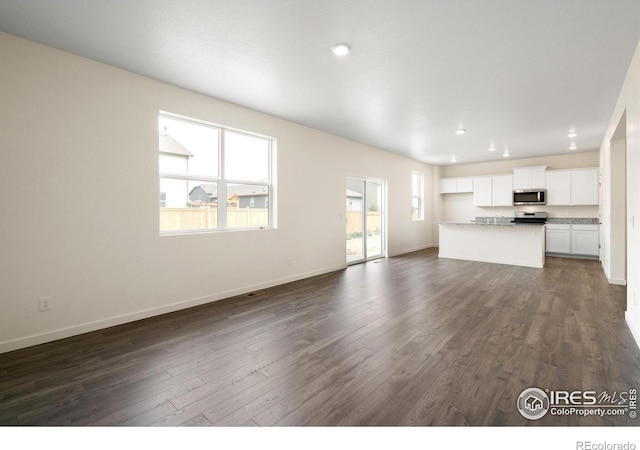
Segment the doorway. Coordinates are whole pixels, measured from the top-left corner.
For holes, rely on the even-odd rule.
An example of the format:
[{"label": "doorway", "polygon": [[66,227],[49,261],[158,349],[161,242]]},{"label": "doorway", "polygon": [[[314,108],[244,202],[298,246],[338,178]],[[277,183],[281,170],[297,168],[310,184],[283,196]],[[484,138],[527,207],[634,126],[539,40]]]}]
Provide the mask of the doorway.
[{"label": "doorway", "polygon": [[347,264],[355,264],[386,256],[386,182],[382,180],[355,178],[348,177],[346,191],[346,252]]},{"label": "doorway", "polygon": [[[610,188],[609,211],[604,211],[609,213],[609,231],[610,235],[608,252],[609,260],[609,281],[616,284],[626,285],[627,276],[627,225],[627,179],[626,110],[620,120],[610,142]],[[605,259],[607,256],[605,248]]]}]

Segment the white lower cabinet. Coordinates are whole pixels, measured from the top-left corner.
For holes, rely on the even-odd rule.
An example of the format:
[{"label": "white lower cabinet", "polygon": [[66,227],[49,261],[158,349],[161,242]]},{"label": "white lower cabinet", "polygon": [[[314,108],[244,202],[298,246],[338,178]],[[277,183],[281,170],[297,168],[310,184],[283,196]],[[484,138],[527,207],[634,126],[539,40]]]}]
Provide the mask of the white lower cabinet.
[{"label": "white lower cabinet", "polygon": [[572,253],[574,254],[595,256],[599,255],[599,233],[598,225],[572,225]]},{"label": "white lower cabinet", "polygon": [[571,253],[571,225],[546,225],[546,251],[550,253],[569,254]]},{"label": "white lower cabinet", "polygon": [[561,254],[581,256],[599,257],[599,225],[585,224],[546,224],[546,249],[547,253]]}]

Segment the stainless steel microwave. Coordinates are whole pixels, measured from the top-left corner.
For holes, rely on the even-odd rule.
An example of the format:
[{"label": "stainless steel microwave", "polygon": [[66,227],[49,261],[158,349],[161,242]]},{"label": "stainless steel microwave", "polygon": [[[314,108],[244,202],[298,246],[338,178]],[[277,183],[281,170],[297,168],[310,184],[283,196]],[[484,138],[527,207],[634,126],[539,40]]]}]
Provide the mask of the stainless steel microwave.
[{"label": "stainless steel microwave", "polygon": [[513,190],[513,205],[546,205],[547,201],[547,191],[544,189],[523,189],[519,190]]}]

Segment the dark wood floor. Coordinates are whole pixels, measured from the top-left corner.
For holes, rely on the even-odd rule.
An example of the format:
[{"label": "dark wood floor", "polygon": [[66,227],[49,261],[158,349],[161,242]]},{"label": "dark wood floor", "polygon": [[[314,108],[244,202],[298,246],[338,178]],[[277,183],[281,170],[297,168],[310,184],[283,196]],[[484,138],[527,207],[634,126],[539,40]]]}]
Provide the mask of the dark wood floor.
[{"label": "dark wood floor", "polygon": [[273,288],[252,296],[244,296],[10,353],[0,355],[0,425],[51,425],[222,426],[321,425],[638,425],[640,419],[609,417],[546,416],[534,423],[520,416],[515,401],[523,389],[534,386],[554,390],[624,391],[640,387],[640,354],[624,320],[625,288],[608,285],[597,261],[549,258],[545,270],[441,259],[434,248],[399,257],[353,266],[349,269]]}]

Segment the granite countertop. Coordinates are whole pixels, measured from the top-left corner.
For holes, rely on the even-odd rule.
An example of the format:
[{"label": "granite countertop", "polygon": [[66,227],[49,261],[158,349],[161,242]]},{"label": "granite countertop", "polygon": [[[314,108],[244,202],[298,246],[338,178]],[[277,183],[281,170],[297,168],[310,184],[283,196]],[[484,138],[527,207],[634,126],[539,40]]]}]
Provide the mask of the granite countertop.
[{"label": "granite countertop", "polygon": [[[437,222],[437,224],[462,225],[476,225],[485,226],[489,225],[494,226],[540,226],[545,224],[533,223],[512,223],[513,217],[499,216],[501,217],[478,217],[474,220],[464,222],[458,221],[447,221]],[[548,217],[546,223],[547,224],[591,224],[598,225],[600,223],[598,218],[564,218]]]},{"label": "granite countertop", "polygon": [[600,224],[599,218],[558,218],[552,217],[547,219],[547,224],[592,224],[596,225]]},{"label": "granite countertop", "polygon": [[508,227],[521,226],[541,226],[545,224],[540,223],[515,223],[508,221],[497,221],[496,223],[490,222],[480,221],[458,222],[452,221],[450,222],[437,222],[437,224],[442,225],[463,225],[486,226],[504,226]]}]

